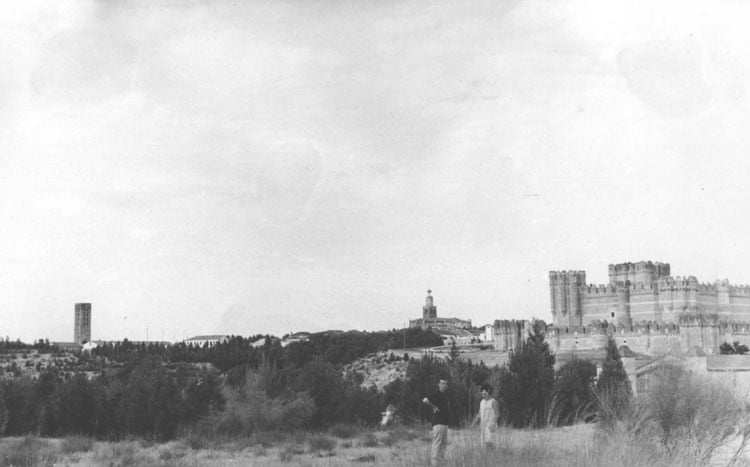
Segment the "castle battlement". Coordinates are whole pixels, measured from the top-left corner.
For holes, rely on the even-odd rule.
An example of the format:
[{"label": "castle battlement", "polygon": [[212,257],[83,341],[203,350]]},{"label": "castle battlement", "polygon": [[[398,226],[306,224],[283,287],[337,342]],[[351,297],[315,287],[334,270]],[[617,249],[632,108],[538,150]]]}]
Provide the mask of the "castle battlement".
[{"label": "castle battlement", "polygon": [[602,284],[598,285],[590,284],[583,290],[584,293],[593,294],[616,294],[616,286],[612,284]]},{"label": "castle battlement", "polygon": [[693,275],[672,276],[669,263],[642,261],[608,265],[609,283],[596,285],[585,283],[585,271],[574,270],[562,271],[550,271],[550,295],[554,326],[571,328],[588,325],[597,320],[606,321],[619,327],[631,325],[633,321],[678,322],[683,314],[696,312],[715,313],[724,321],[750,322],[750,286],[743,284],[732,284],[725,279],[711,283],[701,282]]}]

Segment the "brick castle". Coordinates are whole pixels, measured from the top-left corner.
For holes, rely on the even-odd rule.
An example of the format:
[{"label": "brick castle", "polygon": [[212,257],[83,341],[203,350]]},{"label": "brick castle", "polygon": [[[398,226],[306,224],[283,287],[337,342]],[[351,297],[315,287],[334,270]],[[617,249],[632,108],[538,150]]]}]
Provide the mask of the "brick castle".
[{"label": "brick castle", "polygon": [[[624,346],[634,352],[651,356],[672,353],[699,355],[718,354],[721,343],[738,341],[750,346],[750,286],[730,284],[726,279],[702,284],[693,276],[671,277],[669,263],[643,261],[609,265],[609,283],[602,285],[586,284],[586,271],[549,271],[552,325],[547,327],[547,339],[553,351],[559,354],[592,353],[603,352],[608,337],[613,337],[619,347]],[[529,333],[529,323],[525,321],[499,320],[494,323],[494,346],[496,350],[511,350]]]}]

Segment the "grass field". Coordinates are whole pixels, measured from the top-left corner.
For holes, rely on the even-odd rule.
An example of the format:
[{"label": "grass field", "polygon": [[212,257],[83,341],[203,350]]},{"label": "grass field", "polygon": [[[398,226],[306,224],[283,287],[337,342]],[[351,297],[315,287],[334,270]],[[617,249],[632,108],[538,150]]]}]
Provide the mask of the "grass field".
[{"label": "grass field", "polygon": [[[248,438],[229,440],[208,440],[192,434],[168,443],[150,443],[142,441],[103,442],[75,436],[59,439],[44,439],[33,437],[0,439],[0,465],[5,466],[175,466],[386,466],[429,466],[429,427],[408,428],[402,427],[379,431],[339,425],[326,433],[260,433]],[[488,466],[492,465],[521,466],[573,465],[580,466],[674,466],[699,465],[681,450],[663,451],[656,442],[648,442],[628,429],[603,431],[593,424],[580,424],[569,427],[532,430],[500,429],[495,449],[485,450],[479,446],[478,433],[471,429],[452,430],[445,466]],[[750,465],[750,458],[740,456],[732,460],[735,446],[731,441],[719,449],[711,459],[710,465]]]}]

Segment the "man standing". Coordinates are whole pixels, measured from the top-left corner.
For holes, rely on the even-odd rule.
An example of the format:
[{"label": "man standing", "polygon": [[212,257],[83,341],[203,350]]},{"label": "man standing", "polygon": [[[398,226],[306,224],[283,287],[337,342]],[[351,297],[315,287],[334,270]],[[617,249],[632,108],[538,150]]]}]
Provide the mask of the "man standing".
[{"label": "man standing", "polygon": [[440,378],[438,386],[438,391],[424,398],[422,402],[431,408],[432,412],[432,437],[431,460],[433,466],[437,465],[442,461],[448,441],[448,425],[450,424],[452,414],[450,402],[447,396],[448,381],[447,378]]}]

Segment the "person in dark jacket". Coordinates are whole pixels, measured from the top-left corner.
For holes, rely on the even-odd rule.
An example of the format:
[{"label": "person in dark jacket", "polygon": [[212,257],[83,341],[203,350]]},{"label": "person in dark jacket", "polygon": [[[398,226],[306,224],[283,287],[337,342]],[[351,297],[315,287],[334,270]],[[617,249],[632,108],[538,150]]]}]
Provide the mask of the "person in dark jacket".
[{"label": "person in dark jacket", "polygon": [[447,394],[448,384],[447,378],[440,378],[437,391],[424,398],[422,402],[430,408],[432,412],[432,438],[431,461],[433,466],[439,465],[444,457],[446,447],[448,443],[448,428],[451,422],[452,416],[452,409],[450,400]]}]

